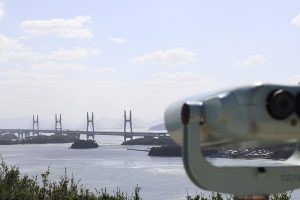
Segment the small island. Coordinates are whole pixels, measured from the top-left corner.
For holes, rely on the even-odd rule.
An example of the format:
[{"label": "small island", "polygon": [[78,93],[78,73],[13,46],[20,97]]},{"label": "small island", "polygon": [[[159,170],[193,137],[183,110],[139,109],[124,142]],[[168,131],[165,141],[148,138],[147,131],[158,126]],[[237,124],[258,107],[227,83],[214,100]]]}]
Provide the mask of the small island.
[{"label": "small island", "polygon": [[70,148],[73,149],[84,149],[97,148],[100,146],[97,144],[98,143],[92,140],[78,140],[76,141],[72,144]]},{"label": "small island", "polygon": [[169,146],[153,147],[151,148],[148,154],[150,156],[154,156],[171,157],[181,157],[182,155],[181,147],[179,146],[177,146],[173,145],[175,146]]},{"label": "small island", "polygon": [[123,142],[122,145],[158,145],[156,146],[165,145],[176,145],[170,137],[166,136],[162,136],[157,138],[150,136],[144,136],[146,137],[138,138],[134,139]]}]

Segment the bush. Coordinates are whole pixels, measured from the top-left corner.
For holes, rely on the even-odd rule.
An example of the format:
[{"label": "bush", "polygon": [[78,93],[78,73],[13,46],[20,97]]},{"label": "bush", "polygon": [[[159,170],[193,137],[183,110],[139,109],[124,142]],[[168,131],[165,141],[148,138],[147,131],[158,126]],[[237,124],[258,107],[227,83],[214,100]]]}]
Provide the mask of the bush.
[{"label": "bush", "polygon": [[83,188],[79,183],[75,181],[74,177],[68,177],[66,170],[64,174],[57,182],[49,180],[49,176],[50,172],[49,169],[44,173],[41,174],[41,182],[37,181],[38,177],[30,178],[26,175],[22,176],[20,174],[19,168],[14,166],[13,167],[9,167],[2,161],[0,165],[0,199],[11,200],[20,200],[18,199],[27,200],[83,200],[141,200],[139,192],[141,188],[137,186],[133,195],[129,197],[119,190],[119,189],[111,195],[106,192],[106,189],[100,191],[95,194],[88,190]]}]

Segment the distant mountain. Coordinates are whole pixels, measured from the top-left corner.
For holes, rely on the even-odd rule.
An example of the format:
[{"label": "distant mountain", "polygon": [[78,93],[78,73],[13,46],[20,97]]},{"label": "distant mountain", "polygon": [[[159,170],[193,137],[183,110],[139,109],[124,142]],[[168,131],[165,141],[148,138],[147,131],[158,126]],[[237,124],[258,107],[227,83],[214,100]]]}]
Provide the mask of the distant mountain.
[{"label": "distant mountain", "polygon": [[158,118],[154,120],[149,123],[149,127],[159,125],[157,124],[162,124],[164,121],[164,119],[162,118]]},{"label": "distant mountain", "polygon": [[159,124],[153,126],[148,129],[154,131],[157,130],[166,130],[165,124],[163,123]]}]

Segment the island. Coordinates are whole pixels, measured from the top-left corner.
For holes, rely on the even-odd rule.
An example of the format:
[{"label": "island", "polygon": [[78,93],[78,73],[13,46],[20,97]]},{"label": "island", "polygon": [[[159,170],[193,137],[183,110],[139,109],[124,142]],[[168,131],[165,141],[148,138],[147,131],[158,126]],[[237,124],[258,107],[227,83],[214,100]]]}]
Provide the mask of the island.
[{"label": "island", "polygon": [[154,146],[155,145],[159,146],[164,145],[176,145],[170,137],[166,136],[162,136],[157,138],[150,136],[146,136],[144,137],[138,138],[130,140],[128,140],[122,143],[122,145],[150,145]]},{"label": "island", "polygon": [[73,149],[84,149],[97,148],[100,146],[97,144],[98,143],[92,140],[78,140],[76,141],[72,144],[70,148]]},{"label": "island", "polygon": [[5,145],[24,144],[38,144],[57,143],[71,143],[79,139],[75,138],[77,137],[71,136],[53,135],[48,136],[44,135],[40,135],[32,137],[29,137],[25,139],[18,139],[16,136],[12,135],[5,135],[0,138],[0,145]]},{"label": "island", "polygon": [[148,154],[150,156],[154,156],[171,157],[181,157],[182,155],[181,147],[179,146],[175,146],[174,144],[173,146],[169,146],[153,147],[151,148]]}]

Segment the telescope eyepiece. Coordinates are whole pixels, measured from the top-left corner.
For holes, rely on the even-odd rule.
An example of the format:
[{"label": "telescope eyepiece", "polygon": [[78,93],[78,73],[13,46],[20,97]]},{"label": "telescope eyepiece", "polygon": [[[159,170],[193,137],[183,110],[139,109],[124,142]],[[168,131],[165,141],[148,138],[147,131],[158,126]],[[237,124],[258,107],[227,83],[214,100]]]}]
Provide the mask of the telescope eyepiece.
[{"label": "telescope eyepiece", "polygon": [[300,92],[299,92],[296,97],[296,113],[298,116],[299,118],[300,116]]},{"label": "telescope eyepiece", "polygon": [[291,93],[285,90],[281,89],[277,90],[276,90],[270,93],[267,100],[267,109],[269,113],[272,117],[276,119],[281,120],[288,118],[293,112],[295,112],[296,107],[295,98]]},{"label": "telescope eyepiece", "polygon": [[190,109],[188,104],[186,103],[182,106],[181,115],[182,122],[185,126],[186,125],[189,123],[190,113]]}]

